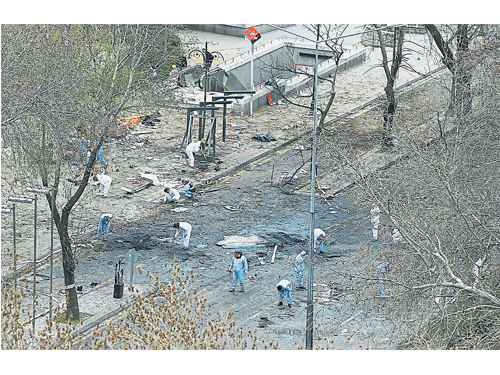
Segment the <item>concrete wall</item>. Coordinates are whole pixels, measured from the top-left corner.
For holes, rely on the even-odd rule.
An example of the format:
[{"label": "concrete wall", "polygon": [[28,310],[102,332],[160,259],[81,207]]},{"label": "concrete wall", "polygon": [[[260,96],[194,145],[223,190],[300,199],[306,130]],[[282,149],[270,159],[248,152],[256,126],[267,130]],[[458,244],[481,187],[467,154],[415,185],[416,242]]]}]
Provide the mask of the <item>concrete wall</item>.
[{"label": "concrete wall", "polygon": [[[202,24],[184,24],[188,29],[201,31],[215,33],[225,35],[245,38],[244,31],[248,29],[250,26],[254,26],[261,35],[264,35],[264,33],[276,30],[276,29],[264,24]],[[277,24],[278,27],[285,28],[293,24]]]},{"label": "concrete wall", "polygon": [[[304,75],[296,75],[287,79],[279,80],[278,84],[281,92],[282,92],[287,96],[312,84],[310,78]],[[340,72],[348,69],[366,60],[366,55],[370,48],[363,48],[359,50],[350,51],[350,54],[340,61],[338,71]],[[271,92],[274,103],[282,97],[277,91],[270,88],[265,88],[262,90],[257,92],[253,97],[253,111],[268,105],[267,95]],[[233,104],[232,111],[245,114],[250,114],[250,96]],[[331,61],[327,60],[322,63],[318,64],[318,75],[325,77],[334,71],[336,65]]]},{"label": "concrete wall", "polygon": [[[276,66],[277,62],[282,65],[286,65],[294,69],[296,64],[308,65],[313,66],[315,62],[314,52],[315,54],[314,46],[310,44],[298,42],[291,43],[280,40],[258,47],[254,51],[254,86],[258,86],[269,80],[272,72],[273,78],[288,79],[296,74],[292,71],[274,69],[270,72],[270,66]],[[251,81],[251,53],[249,52],[238,58],[222,63],[212,70],[212,74],[217,77],[211,81],[210,90],[222,92],[221,85],[216,82],[217,80],[225,85],[229,81],[231,75],[233,83],[236,76],[237,80],[236,86],[228,84],[227,90],[241,90],[240,85],[246,89],[250,89]],[[331,51],[323,48],[319,52],[319,62],[325,61],[333,55]]]}]

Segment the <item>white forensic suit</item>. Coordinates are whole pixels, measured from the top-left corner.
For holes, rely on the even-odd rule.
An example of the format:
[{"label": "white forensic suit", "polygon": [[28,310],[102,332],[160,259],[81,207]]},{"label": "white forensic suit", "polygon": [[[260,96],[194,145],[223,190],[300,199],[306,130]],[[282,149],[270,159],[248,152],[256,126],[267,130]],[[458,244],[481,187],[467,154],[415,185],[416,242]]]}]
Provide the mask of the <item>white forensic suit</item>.
[{"label": "white forensic suit", "polygon": [[377,241],[378,239],[378,228],[380,220],[380,210],[377,205],[373,204],[370,212],[371,218],[370,217],[372,230],[373,237],[373,241]]},{"label": "white forensic suit", "polygon": [[190,237],[192,229],[192,227],[189,223],[185,222],[179,222],[179,228],[177,228],[174,236],[174,240],[175,240],[181,229],[183,232],[183,249],[187,250],[189,246]]},{"label": "white forensic suit", "polygon": [[112,182],[112,178],[110,176],[102,174],[97,174],[96,176],[98,181],[100,182],[100,187],[99,192],[103,191],[101,195],[103,198],[107,198],[109,189]]},{"label": "white forensic suit", "polygon": [[171,202],[179,202],[180,196],[179,192],[176,189],[172,188],[171,187],[169,192],[166,192],[165,190],[165,194],[164,198],[163,203],[166,203],[167,201],[167,200]]},{"label": "white forensic suit", "polygon": [[188,157],[189,161],[189,166],[192,168],[194,168],[194,153],[199,151],[201,147],[201,141],[194,143],[196,142],[191,143],[187,146],[185,151]]}]

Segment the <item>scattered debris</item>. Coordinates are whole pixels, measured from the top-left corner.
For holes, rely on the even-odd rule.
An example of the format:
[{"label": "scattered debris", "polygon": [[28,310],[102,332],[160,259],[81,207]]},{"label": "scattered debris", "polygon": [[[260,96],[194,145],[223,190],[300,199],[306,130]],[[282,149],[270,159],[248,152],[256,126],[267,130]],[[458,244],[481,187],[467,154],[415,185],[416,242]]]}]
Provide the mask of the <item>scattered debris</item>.
[{"label": "scattered debris", "polygon": [[135,193],[136,193],[143,190],[148,187],[148,186],[153,185],[153,180],[148,177],[143,177],[145,181],[143,182],[138,186],[131,189],[125,187],[121,187],[121,191],[122,190],[130,194]]},{"label": "scattered debris", "polygon": [[226,210],[235,211],[239,211],[241,208],[241,206],[236,207],[234,206],[224,206],[224,208],[228,209]]},{"label": "scattered debris", "polygon": [[269,133],[264,133],[266,134],[258,134],[252,137],[251,139],[252,139],[264,142],[276,141],[275,137],[273,136]]},{"label": "scattered debris", "polygon": [[267,245],[267,241],[255,235],[253,235],[246,237],[240,236],[234,235],[236,236],[224,236],[224,240],[217,242],[217,245],[221,246],[226,249],[238,248],[245,247],[256,247],[263,246]]},{"label": "scattered debris", "polygon": [[188,210],[188,208],[181,207],[177,207],[173,209],[172,208],[171,212],[184,212]]},{"label": "scattered debris", "polygon": [[271,261],[272,264],[274,264],[275,259],[278,246],[279,245],[275,245],[274,250]]}]

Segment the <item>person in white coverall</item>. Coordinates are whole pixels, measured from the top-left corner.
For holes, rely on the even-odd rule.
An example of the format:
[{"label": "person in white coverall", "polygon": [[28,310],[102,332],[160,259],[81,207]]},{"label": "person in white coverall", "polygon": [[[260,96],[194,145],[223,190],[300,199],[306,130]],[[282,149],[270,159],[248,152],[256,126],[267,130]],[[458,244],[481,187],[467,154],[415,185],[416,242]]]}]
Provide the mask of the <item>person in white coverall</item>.
[{"label": "person in white coverall", "polygon": [[288,306],[288,307],[292,307],[292,298],[291,291],[292,287],[290,281],[286,280],[281,280],[277,285],[276,287],[278,291],[279,295],[278,301],[278,306],[282,306],[283,305],[283,301],[286,295]]},{"label": "person in white coverall", "polygon": [[189,166],[192,168],[194,168],[194,153],[199,151],[201,147],[201,141],[197,141],[199,142],[193,142],[189,144],[187,146],[185,151],[188,157],[189,161]]},{"label": "person in white coverall", "polygon": [[175,234],[173,239],[175,240],[181,229],[183,232],[183,249],[188,251],[190,238],[192,227],[189,223],[185,222],[178,222],[174,224],[173,225],[173,226],[176,230]]},{"label": "person in white coverall", "polygon": [[295,261],[296,286],[297,288],[301,289],[305,289],[304,285],[304,279],[305,267],[304,258],[302,257],[306,256],[306,252],[302,251],[299,255],[296,256]]},{"label": "person in white coverall", "polygon": [[100,187],[99,192],[103,191],[101,195],[102,198],[107,198],[109,189],[112,182],[112,178],[109,176],[102,174],[98,174],[94,177],[94,181],[99,181],[100,183]]},{"label": "person in white coverall", "polygon": [[325,232],[321,229],[319,228],[315,228],[314,231],[314,250],[316,253],[316,245],[317,245],[320,252],[320,253],[324,253],[324,240],[326,236]]},{"label": "person in white coverall", "polygon": [[379,207],[375,204],[372,204],[372,207],[370,212],[371,218],[370,217],[373,237],[373,241],[378,241],[378,228],[380,220],[380,211]]},{"label": "person in white coverall", "polygon": [[402,237],[398,229],[391,226],[390,225],[389,229],[391,232],[391,240],[393,243],[397,243],[401,241],[402,239]]},{"label": "person in white coverall", "polygon": [[167,202],[167,200],[170,202],[174,202],[178,203],[180,198],[180,194],[179,193],[176,189],[168,187],[164,189],[165,194],[166,193],[163,200],[163,204]]}]

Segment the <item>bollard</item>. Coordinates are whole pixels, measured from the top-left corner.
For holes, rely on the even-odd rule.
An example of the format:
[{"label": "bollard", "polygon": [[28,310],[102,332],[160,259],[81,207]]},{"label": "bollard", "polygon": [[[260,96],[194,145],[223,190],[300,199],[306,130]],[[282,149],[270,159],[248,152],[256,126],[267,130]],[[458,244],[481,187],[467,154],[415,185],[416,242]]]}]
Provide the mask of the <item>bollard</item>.
[{"label": "bollard", "polygon": [[121,260],[119,260],[119,261],[115,266],[115,278],[114,289],[113,298],[122,298],[123,296],[124,289],[123,276],[123,270],[121,267]]},{"label": "bollard", "polygon": [[132,285],[135,267],[138,259],[138,255],[136,250],[134,249],[130,249],[127,254],[127,256],[129,267],[129,285]]}]

